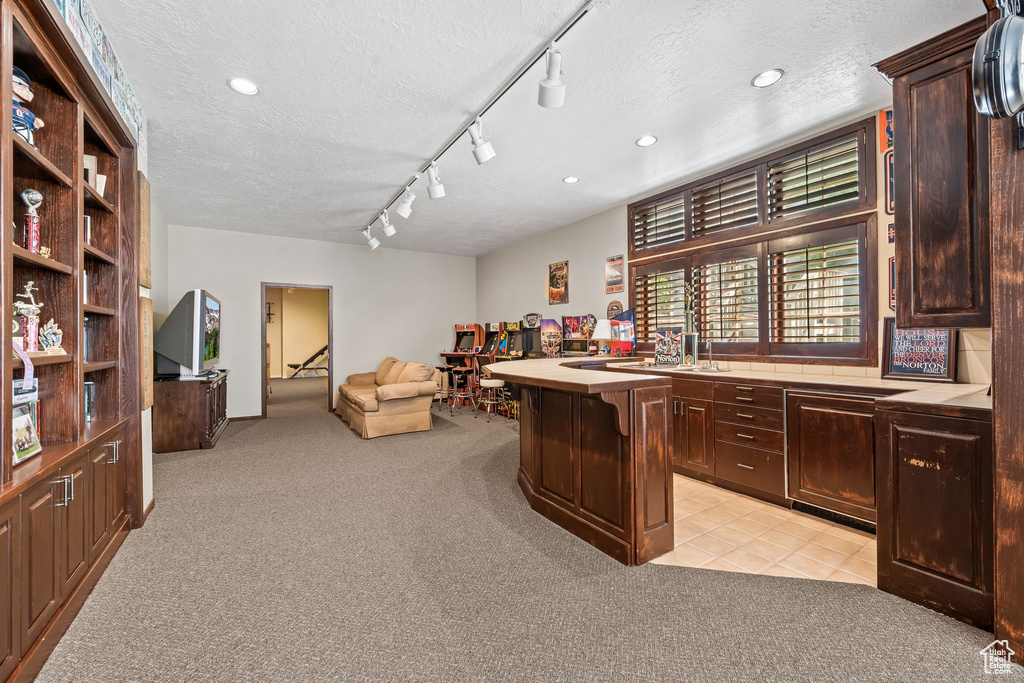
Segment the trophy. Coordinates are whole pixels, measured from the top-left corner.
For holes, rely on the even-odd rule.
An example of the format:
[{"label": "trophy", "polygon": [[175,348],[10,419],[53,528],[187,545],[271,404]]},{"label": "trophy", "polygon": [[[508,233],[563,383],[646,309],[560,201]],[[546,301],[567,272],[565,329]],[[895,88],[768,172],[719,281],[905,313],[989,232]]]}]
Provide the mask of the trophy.
[{"label": "trophy", "polygon": [[32,189],[27,189],[21,193],[21,200],[28,206],[24,219],[24,232],[23,247],[32,253],[38,253],[40,246],[40,219],[37,210],[43,200],[43,196],[38,190]]},{"label": "trophy", "polygon": [[49,355],[64,354],[65,350],[61,347],[63,334],[52,317],[39,331],[39,342],[44,352]]},{"label": "trophy", "polygon": [[23,349],[27,352],[37,352],[39,348],[39,314],[44,304],[36,302],[33,292],[38,290],[34,285],[34,281],[30,281],[25,285],[23,293],[15,295],[18,299],[25,299],[25,301],[14,301],[15,312],[22,317]]}]

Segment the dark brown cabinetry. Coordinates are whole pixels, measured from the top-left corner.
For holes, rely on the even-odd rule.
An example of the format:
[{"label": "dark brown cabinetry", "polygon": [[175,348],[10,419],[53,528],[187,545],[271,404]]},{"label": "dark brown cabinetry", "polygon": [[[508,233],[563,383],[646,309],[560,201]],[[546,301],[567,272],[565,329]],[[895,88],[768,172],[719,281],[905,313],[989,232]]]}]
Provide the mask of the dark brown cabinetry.
[{"label": "dark brown cabinetry", "polygon": [[714,414],[711,388],[709,383],[678,380],[673,382],[673,426],[671,447],[673,470],[682,473],[693,472],[714,476],[715,461],[714,452]]},{"label": "dark brown cabinetry", "polygon": [[900,302],[896,314],[899,327],[988,327],[990,323],[990,245],[987,180],[989,171],[988,119],[977,112],[972,95],[971,67],[974,45],[987,25],[983,17],[879,63],[876,68],[893,79],[893,121],[894,125],[897,295]]},{"label": "dark brown cabinetry", "polygon": [[790,392],[787,396],[788,494],[792,499],[872,522],[876,520],[875,451],[874,418],[876,401],[870,397],[852,397],[828,394]]},{"label": "dark brown cabinetry", "polygon": [[58,475],[38,484],[21,496],[21,632],[22,656],[39,636],[60,605],[61,584],[60,577],[62,507],[66,504],[67,484]]},{"label": "dark brown cabinetry", "polygon": [[17,665],[20,657],[20,624],[18,618],[20,614],[17,603],[19,592],[18,578],[20,574],[19,508],[18,501],[13,502],[0,507],[0,680],[6,680]]},{"label": "dark brown cabinetry", "polygon": [[61,469],[61,478],[66,481],[66,495],[61,512],[61,552],[60,563],[61,595],[67,595],[81,579],[89,566],[90,558],[88,539],[88,515],[92,506],[87,485],[88,454],[83,454]]},{"label": "dark brown cabinetry", "polygon": [[779,498],[785,496],[784,447],[784,434],[781,428],[783,421],[783,389],[774,387],[714,382],[715,413],[715,474],[719,479]]},{"label": "dark brown cabinetry", "polygon": [[878,588],[989,630],[993,624],[993,512],[992,429],[989,421],[884,410],[878,412]]},{"label": "dark brown cabinetry", "polygon": [[153,439],[153,452],[160,453],[182,451],[213,447],[228,423],[226,414],[227,400],[227,372],[221,372],[214,379],[158,381],[154,386]]}]

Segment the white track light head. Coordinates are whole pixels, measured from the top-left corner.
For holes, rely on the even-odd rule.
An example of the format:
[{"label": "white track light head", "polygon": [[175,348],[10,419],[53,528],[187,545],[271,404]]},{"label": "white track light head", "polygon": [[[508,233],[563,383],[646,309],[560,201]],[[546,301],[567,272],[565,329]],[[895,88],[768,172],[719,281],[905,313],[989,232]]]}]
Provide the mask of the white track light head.
[{"label": "white track light head", "polygon": [[377,248],[380,244],[379,240],[378,240],[370,234],[370,228],[369,226],[361,232],[367,240],[369,247],[373,250]]},{"label": "white track light head", "polygon": [[470,125],[468,131],[474,147],[473,152],[475,158],[478,165],[484,164],[495,156],[495,152],[491,143],[484,141],[482,133],[482,126],[479,116],[474,123]]},{"label": "white track light head", "polygon": [[445,190],[443,185],[440,180],[440,174],[436,162],[432,162],[427,172],[429,181],[428,194],[430,199],[436,199],[445,197]]},{"label": "white track light head", "polygon": [[384,236],[390,237],[394,236],[398,230],[390,223],[388,211],[384,210],[380,215],[380,219],[383,229]]},{"label": "white track light head", "polygon": [[416,194],[412,193],[407,187],[403,197],[395,209],[397,214],[404,219],[408,219],[411,214],[413,201],[416,199]]},{"label": "white track light head", "polygon": [[547,108],[559,108],[564,105],[565,97],[565,85],[561,77],[563,73],[562,66],[562,53],[553,46],[546,51],[546,77],[539,82],[538,105]]}]

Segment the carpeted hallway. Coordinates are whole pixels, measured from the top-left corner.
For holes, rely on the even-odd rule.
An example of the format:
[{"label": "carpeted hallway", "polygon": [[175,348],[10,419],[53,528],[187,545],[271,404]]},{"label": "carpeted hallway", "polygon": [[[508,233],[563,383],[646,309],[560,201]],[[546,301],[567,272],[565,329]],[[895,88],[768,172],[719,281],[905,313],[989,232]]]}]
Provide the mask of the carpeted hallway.
[{"label": "carpeted hallway", "polygon": [[[231,424],[215,450],[155,456],[156,507],[144,529],[132,533],[42,672],[41,681],[332,681],[336,680],[511,681],[959,681],[986,679],[979,652],[993,636],[868,587],[652,565],[629,570],[531,511],[515,483],[518,435],[506,421],[435,415],[433,432],[362,441],[324,408],[326,386],[323,380],[275,381],[267,420]],[[1003,680],[1024,680],[1021,669]]]}]

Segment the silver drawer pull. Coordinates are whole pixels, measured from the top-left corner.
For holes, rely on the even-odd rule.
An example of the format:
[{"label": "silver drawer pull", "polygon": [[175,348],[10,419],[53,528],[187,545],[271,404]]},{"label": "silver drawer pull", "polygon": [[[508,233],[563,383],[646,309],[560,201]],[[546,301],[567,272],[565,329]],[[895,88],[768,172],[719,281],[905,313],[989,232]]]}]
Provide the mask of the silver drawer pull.
[{"label": "silver drawer pull", "polygon": [[736,399],[735,400],[739,401],[752,403],[754,401],[753,397],[748,397],[738,396],[734,398]]},{"label": "silver drawer pull", "polygon": [[735,388],[739,391],[748,392],[753,392],[754,390],[752,387],[738,386]]},{"label": "silver drawer pull", "polygon": [[737,463],[738,467],[752,471],[755,471],[756,467],[741,463]]},{"label": "silver drawer pull", "polygon": [[755,437],[751,435],[737,433],[736,436],[739,438],[750,440],[755,440]]},{"label": "silver drawer pull", "polygon": [[741,413],[737,413],[737,417],[739,417],[745,419],[755,419],[755,415]]},{"label": "silver drawer pull", "polygon": [[69,507],[69,499],[68,480],[67,476],[61,476],[53,483],[63,485],[63,500],[60,502],[54,502],[54,507]]}]

